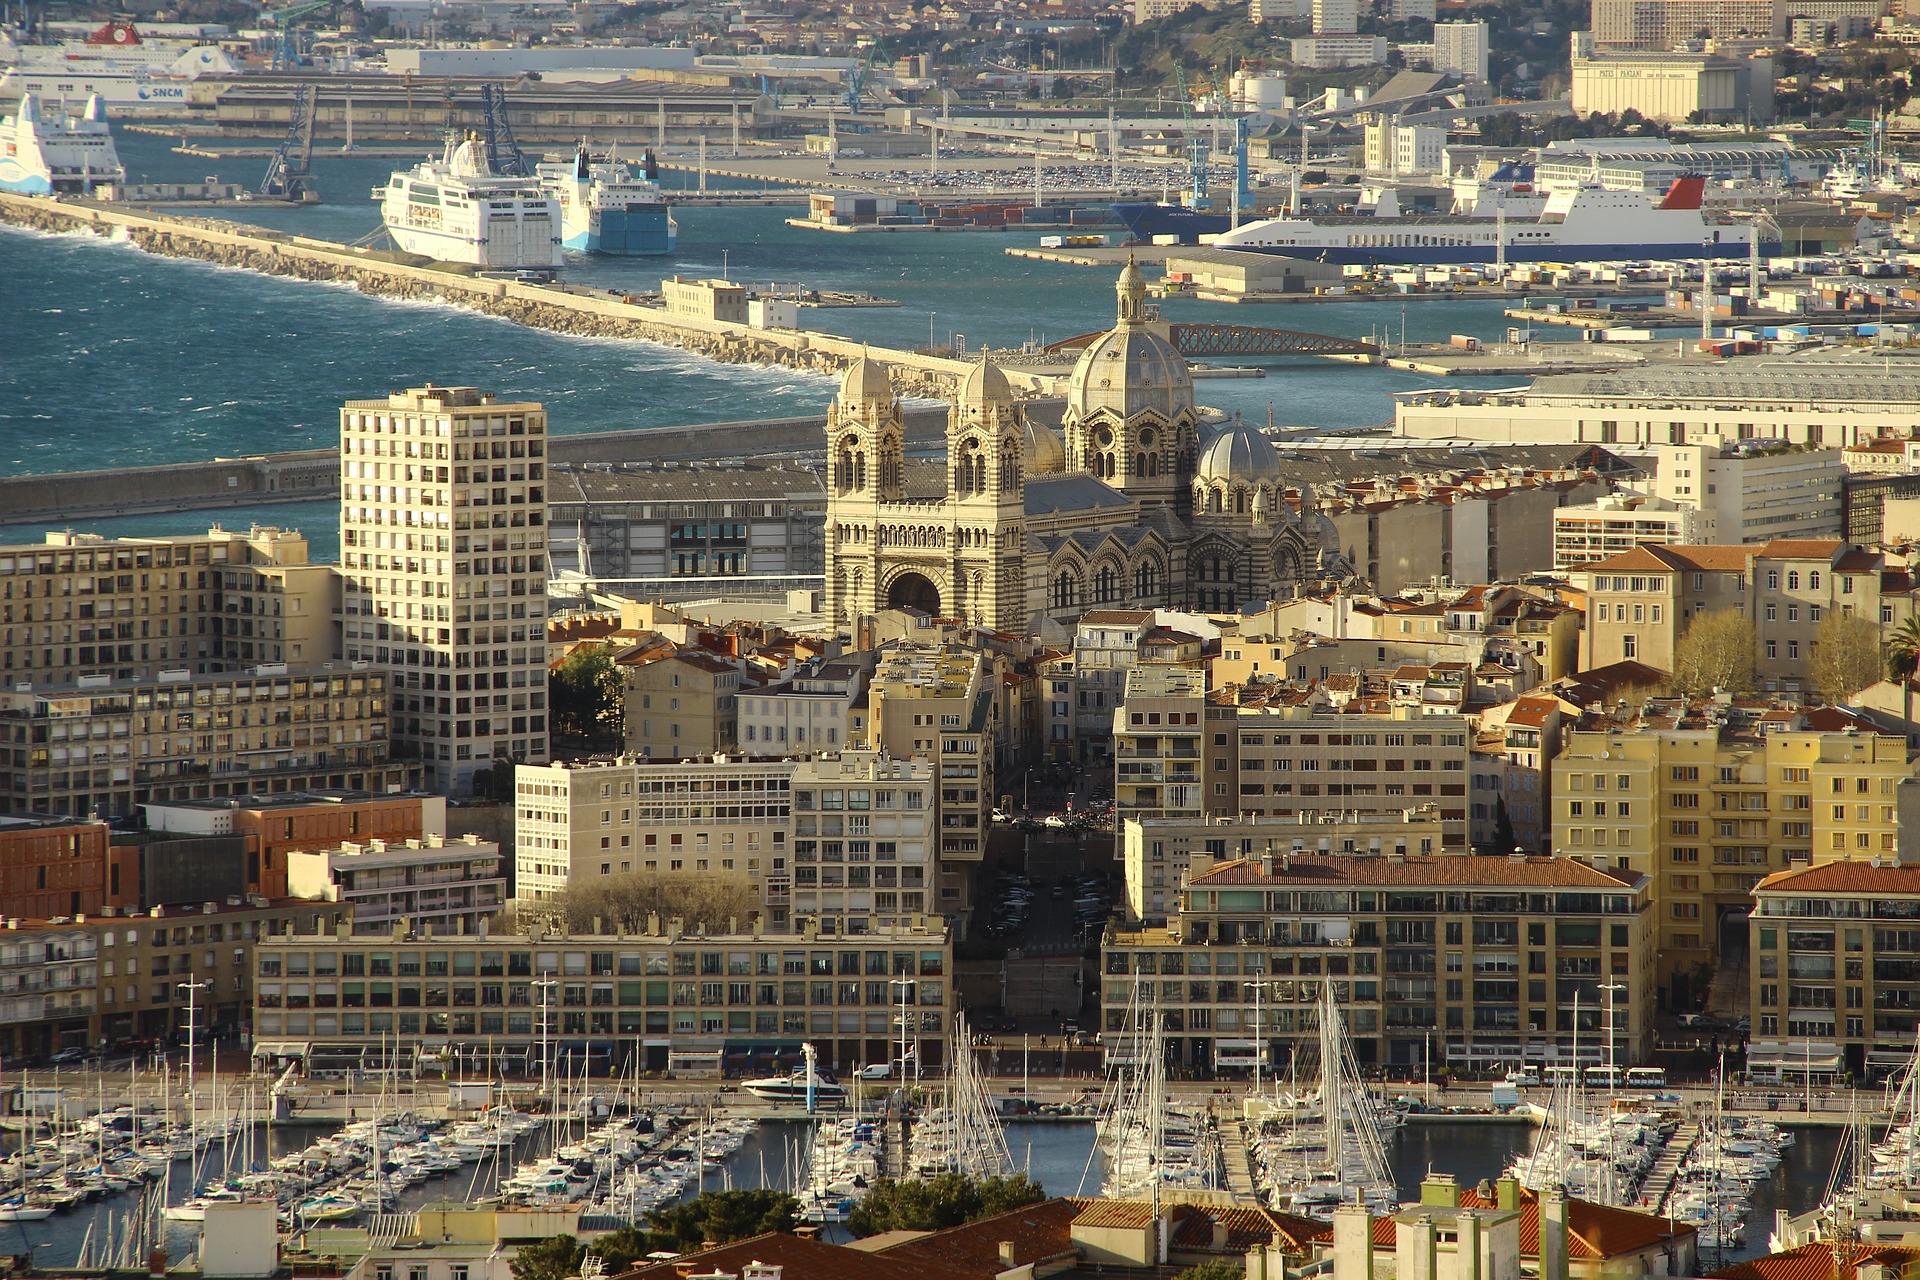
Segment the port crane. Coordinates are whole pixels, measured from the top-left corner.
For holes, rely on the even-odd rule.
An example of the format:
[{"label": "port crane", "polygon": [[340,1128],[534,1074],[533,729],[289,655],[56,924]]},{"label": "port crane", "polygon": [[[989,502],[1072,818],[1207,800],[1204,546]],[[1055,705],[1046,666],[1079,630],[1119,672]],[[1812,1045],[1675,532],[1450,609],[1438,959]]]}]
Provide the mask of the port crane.
[{"label": "port crane", "polygon": [[857,113],[860,109],[870,81],[876,56],[883,50],[881,44],[876,41],[868,46],[865,56],[858,67],[848,74],[845,101],[851,113]]},{"label": "port crane", "polygon": [[487,157],[492,172],[501,176],[528,177],[529,172],[524,155],[512,133],[507,107],[504,84],[493,82],[481,86],[482,106]]},{"label": "port crane", "polygon": [[299,64],[301,54],[298,39],[298,31],[304,24],[301,20],[332,7],[334,0],[307,0],[263,15],[273,20],[278,36],[272,63],[272,71],[294,70]]},{"label": "port crane", "polygon": [[1190,190],[1187,200],[1188,207],[1198,210],[1208,209],[1212,204],[1208,194],[1210,148],[1207,140],[1196,135],[1192,107],[1192,99],[1183,67],[1176,57],[1174,64],[1177,89],[1182,116],[1183,129],[1190,166]]},{"label": "port crane", "polygon": [[312,191],[311,163],[317,103],[317,88],[311,84],[302,84],[296,87],[287,133],[272,154],[266,171],[256,191],[260,197],[293,201],[305,199]]}]

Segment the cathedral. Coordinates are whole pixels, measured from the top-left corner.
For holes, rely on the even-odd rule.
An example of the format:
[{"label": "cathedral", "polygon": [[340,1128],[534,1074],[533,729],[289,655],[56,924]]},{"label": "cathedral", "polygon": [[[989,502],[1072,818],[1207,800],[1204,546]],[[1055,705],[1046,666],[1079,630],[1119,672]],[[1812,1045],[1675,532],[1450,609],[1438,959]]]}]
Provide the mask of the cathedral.
[{"label": "cathedral", "polygon": [[1188,365],[1147,303],[1145,279],[1130,261],[1117,280],[1118,323],[1084,349],[1069,380],[1061,432],[1027,419],[1002,371],[983,359],[962,378],[948,418],[943,487],[925,493],[906,457],[903,415],[883,365],[863,357],[847,370],[827,422],[826,590],[828,615],[843,625],[878,609],[904,607],[1016,634],[1069,635],[1080,613],[1093,607],[1172,608],[1225,612],[1292,595],[1304,586],[1343,576],[1333,524],[1315,508],[1311,489],[1289,490],[1277,450],[1263,433],[1236,420],[1203,434]]}]

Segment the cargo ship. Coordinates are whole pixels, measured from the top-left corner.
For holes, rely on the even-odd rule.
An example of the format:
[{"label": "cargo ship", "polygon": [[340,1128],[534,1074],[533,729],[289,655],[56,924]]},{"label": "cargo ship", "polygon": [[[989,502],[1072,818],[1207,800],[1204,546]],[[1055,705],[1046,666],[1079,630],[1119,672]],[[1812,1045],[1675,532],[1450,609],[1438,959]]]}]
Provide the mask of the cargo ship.
[{"label": "cargo ship", "polygon": [[494,173],[483,144],[471,137],[460,142],[449,136],[443,156],[393,173],[387,186],[375,188],[371,196],[381,204],[384,226],[399,249],[443,261],[471,265],[487,270],[549,272],[562,266],[559,210],[554,200],[542,188],[541,180]]},{"label": "cargo ship", "polygon": [[[1363,216],[1276,217],[1246,224],[1215,239],[1215,247],[1282,255],[1342,265],[1401,266],[1562,261],[1744,259],[1751,253],[1754,224],[1712,217],[1703,209],[1704,177],[1679,177],[1658,202],[1637,191],[1615,191],[1588,185],[1550,195],[1536,218],[1436,216],[1387,217]],[[1779,254],[1779,241],[1761,240],[1759,252],[1767,257]]]},{"label": "cargo ship", "polygon": [[126,173],[113,141],[104,104],[99,95],[90,96],[78,116],[44,109],[34,94],[23,95],[13,116],[0,119],[0,190],[24,194],[91,194],[96,185],[124,183]]},{"label": "cargo ship", "polygon": [[617,256],[658,256],[673,253],[677,240],[677,224],[656,180],[657,170],[650,152],[641,175],[612,155],[606,161],[594,161],[583,145],[571,162],[542,164],[535,168],[542,188],[559,208],[562,246],[568,250]]}]

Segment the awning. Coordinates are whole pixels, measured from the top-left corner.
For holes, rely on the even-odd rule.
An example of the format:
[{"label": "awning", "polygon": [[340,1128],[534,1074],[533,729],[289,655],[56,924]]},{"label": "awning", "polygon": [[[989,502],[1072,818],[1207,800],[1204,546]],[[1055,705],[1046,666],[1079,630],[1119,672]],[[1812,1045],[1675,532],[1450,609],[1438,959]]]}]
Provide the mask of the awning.
[{"label": "awning", "polygon": [[311,1042],[275,1041],[257,1041],[254,1046],[252,1052],[253,1057],[280,1058],[305,1058],[310,1055]]}]

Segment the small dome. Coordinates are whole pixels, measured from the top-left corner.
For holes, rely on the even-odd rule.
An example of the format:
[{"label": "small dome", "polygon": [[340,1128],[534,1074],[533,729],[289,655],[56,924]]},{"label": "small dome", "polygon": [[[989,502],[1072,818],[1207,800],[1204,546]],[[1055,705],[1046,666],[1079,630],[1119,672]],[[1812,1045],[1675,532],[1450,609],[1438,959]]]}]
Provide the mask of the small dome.
[{"label": "small dome", "polygon": [[1022,429],[1023,473],[1029,477],[1062,473],[1065,468],[1065,453],[1063,441],[1059,433],[1041,423],[1025,420]]},{"label": "small dome", "polygon": [[890,404],[894,398],[894,391],[884,364],[863,355],[852,363],[844,373],[839,398],[843,406],[877,402]]},{"label": "small dome", "polygon": [[1013,402],[1014,396],[1009,380],[996,365],[984,358],[967,372],[960,384],[957,394],[957,403],[968,405],[1007,404]]},{"label": "small dome", "polygon": [[1202,480],[1251,482],[1279,478],[1281,471],[1280,456],[1270,440],[1254,426],[1237,419],[1221,429],[1203,446],[1196,466],[1196,476]]},{"label": "small dome", "polygon": [[1155,411],[1168,421],[1193,408],[1193,389],[1187,362],[1169,341],[1151,329],[1124,324],[1094,340],[1083,352],[1070,379],[1066,401],[1069,421],[1083,419],[1103,408],[1127,419],[1142,411]]}]

